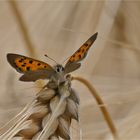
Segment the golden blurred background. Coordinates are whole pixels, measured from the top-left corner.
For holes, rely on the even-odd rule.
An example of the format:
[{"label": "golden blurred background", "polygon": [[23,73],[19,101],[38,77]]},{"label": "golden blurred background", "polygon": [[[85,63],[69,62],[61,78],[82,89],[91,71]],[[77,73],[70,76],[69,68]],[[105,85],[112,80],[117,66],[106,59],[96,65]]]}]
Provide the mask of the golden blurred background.
[{"label": "golden blurred background", "polygon": [[[6,59],[6,53],[16,53],[32,57],[49,63],[53,65],[52,61],[45,58],[43,54],[47,54],[56,60],[60,63],[64,60],[80,47],[90,36],[96,32],[99,33],[96,42],[90,50],[88,56],[84,61],[80,70],[73,73],[73,75],[78,75],[85,78],[92,83],[104,101],[108,109],[118,131],[120,138],[124,140],[140,140],[140,112],[140,78],[140,22],[140,1],[122,0],[59,0],[30,0],[4,1],[0,0],[0,5],[0,83],[0,126],[4,125],[7,122],[19,112],[35,95],[39,89],[39,84],[29,83],[18,81],[19,75],[8,63]],[[81,100],[80,109],[80,124],[83,140],[111,140],[112,136],[95,100],[94,100],[85,86],[74,81],[72,86],[73,86],[79,95]],[[72,133],[79,133],[79,129],[74,126],[73,127]]]}]

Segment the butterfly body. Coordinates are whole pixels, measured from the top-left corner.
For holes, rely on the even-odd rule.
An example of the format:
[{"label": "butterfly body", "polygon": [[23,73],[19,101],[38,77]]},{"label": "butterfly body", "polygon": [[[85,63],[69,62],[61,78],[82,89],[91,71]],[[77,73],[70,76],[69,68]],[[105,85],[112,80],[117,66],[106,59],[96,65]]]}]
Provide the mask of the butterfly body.
[{"label": "butterfly body", "polygon": [[21,81],[35,81],[39,79],[52,79],[52,78],[59,82],[61,82],[65,81],[65,78],[67,74],[78,69],[81,65],[81,63],[80,63],[86,56],[89,49],[93,43],[96,39],[97,35],[97,33],[96,33],[88,39],[74,54],[70,57],[65,66],[58,64],[53,67],[50,65],[42,61],[37,60],[32,58],[17,54],[15,54],[11,53],[7,54],[7,59],[11,66],[17,70],[18,72],[23,74],[20,78]]},{"label": "butterfly body", "polygon": [[52,78],[56,80],[54,81],[58,81],[58,83],[60,83],[64,81],[65,81],[65,70],[63,66],[59,64],[58,64],[54,66],[54,71],[55,69],[54,75],[52,75]]}]

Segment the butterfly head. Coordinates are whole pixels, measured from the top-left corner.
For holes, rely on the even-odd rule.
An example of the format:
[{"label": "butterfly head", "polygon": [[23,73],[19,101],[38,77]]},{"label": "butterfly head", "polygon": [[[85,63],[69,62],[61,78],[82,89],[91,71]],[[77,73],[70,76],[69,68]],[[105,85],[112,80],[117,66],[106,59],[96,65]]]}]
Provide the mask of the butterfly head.
[{"label": "butterfly head", "polygon": [[56,72],[56,73],[61,74],[59,73],[64,73],[64,67],[62,65],[58,64],[54,67],[54,68]]},{"label": "butterfly head", "polygon": [[56,65],[54,67],[54,71],[58,74],[64,73],[64,67],[60,64],[59,64],[52,58],[45,54],[45,56],[54,62],[55,62]]},{"label": "butterfly head", "polygon": [[52,76],[54,77],[57,82],[58,80],[58,83],[61,83],[65,81],[66,79],[65,78],[65,74],[64,67],[62,65],[58,64],[54,66],[55,74]]}]

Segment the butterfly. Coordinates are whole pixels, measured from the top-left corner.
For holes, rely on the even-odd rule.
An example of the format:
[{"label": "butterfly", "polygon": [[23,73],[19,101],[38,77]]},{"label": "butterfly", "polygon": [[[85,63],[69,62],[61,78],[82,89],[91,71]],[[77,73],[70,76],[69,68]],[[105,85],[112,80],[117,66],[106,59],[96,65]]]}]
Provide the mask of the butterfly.
[{"label": "butterfly", "polygon": [[90,37],[74,54],[70,57],[69,58],[64,67],[62,65],[58,64],[53,67],[47,63],[37,60],[32,58],[17,54],[12,53],[8,53],[7,55],[7,59],[11,66],[17,70],[18,72],[23,74],[20,78],[19,80],[22,81],[27,81],[25,82],[33,81],[31,82],[41,79],[51,79],[49,78],[54,77],[57,79],[63,79],[65,75],[78,69],[81,65],[81,61],[86,57],[87,53],[94,42],[96,40],[98,33],[96,33]]}]

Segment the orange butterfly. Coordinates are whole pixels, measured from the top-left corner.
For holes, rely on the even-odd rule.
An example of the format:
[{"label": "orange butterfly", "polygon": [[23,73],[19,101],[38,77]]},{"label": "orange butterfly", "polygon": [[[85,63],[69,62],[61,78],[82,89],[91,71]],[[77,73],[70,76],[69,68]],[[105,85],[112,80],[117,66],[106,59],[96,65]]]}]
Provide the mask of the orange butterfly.
[{"label": "orange butterfly", "polygon": [[64,67],[62,65],[58,64],[57,65],[53,67],[46,63],[38,60],[21,55],[10,53],[7,54],[7,59],[11,66],[15,68],[18,72],[23,73],[19,80],[24,81],[35,81],[39,79],[49,79],[52,77],[56,78],[57,79],[64,79],[64,77],[66,74],[71,72],[77,69],[81,66],[81,60],[83,60],[86,56],[89,49],[95,40],[96,40],[98,33],[96,33],[88,39],[75,53],[71,56]]}]

